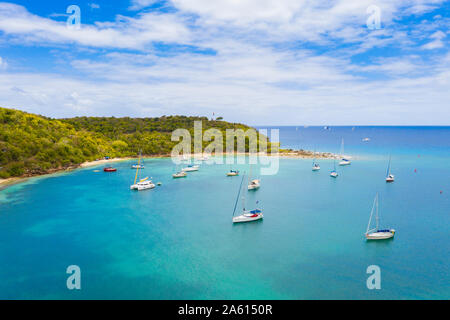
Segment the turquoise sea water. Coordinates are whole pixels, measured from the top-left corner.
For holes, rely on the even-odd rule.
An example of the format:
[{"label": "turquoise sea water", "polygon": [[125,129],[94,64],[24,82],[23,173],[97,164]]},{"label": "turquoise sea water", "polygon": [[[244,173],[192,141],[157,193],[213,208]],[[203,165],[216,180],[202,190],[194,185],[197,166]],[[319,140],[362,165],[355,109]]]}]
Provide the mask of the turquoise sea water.
[{"label": "turquoise sea water", "polygon": [[[357,157],[350,167],[338,167],[339,177],[335,180],[328,176],[333,164],[332,160],[321,160],[321,172],[311,172],[311,160],[281,159],[278,175],[262,176],[260,190],[246,193],[249,209],[258,199],[264,212],[264,221],[234,225],[230,221],[241,177],[224,177],[230,165],[202,165],[200,171],[191,173],[186,179],[171,179],[174,167],[170,159],[147,159],[145,173],[164,184],[152,190],[136,192],[128,190],[134,175],[130,161],[115,163],[116,173],[92,172],[103,166],[81,169],[68,173],[33,179],[0,191],[0,299],[36,299],[369,299],[450,299],[449,261],[450,199],[450,128],[340,128],[323,133],[323,128],[291,128],[281,128],[280,137],[285,147],[314,146],[317,150],[338,152],[341,136],[345,135],[346,152]],[[397,230],[394,241],[366,242],[364,236],[375,192],[379,192],[382,224]],[[66,267],[77,264],[81,269],[81,290],[66,289]],[[378,265],[381,269],[381,290],[367,290],[368,265]],[[395,184],[384,183],[388,153],[392,153],[392,171],[396,177]],[[361,143],[361,137],[370,136],[370,143]],[[236,165],[239,169],[248,171],[248,165]]]}]

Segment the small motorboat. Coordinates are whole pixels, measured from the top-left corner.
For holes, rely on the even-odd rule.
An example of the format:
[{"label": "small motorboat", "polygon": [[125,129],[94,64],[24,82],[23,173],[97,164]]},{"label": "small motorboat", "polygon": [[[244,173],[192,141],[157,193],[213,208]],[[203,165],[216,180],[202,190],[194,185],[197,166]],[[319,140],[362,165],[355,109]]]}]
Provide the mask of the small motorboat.
[{"label": "small motorboat", "polygon": [[135,164],[130,167],[133,169],[144,169],[145,167],[144,165],[140,164]]},{"label": "small motorboat", "polygon": [[239,175],[239,171],[237,170],[231,170],[225,175],[230,176],[237,176]]},{"label": "small motorboat", "polygon": [[182,178],[187,177],[187,173],[183,171],[179,171],[181,172],[178,172],[172,175],[174,179],[175,178]]},{"label": "small motorboat", "polygon": [[117,170],[116,168],[110,167],[106,167],[102,170],[105,172],[116,172]]},{"label": "small motorboat", "polygon": [[260,188],[260,180],[256,179],[253,180],[252,179],[248,185],[248,190],[256,190]]},{"label": "small motorboat", "polygon": [[316,163],[315,163],[312,168],[312,171],[319,171],[320,169],[320,165]]},{"label": "small motorboat", "polygon": [[199,170],[199,166],[197,165],[189,165],[181,170],[184,172],[190,172],[197,171]]},{"label": "small motorboat", "polygon": [[344,166],[352,164],[351,163],[351,161],[345,158],[342,158],[340,162],[339,163],[340,166]]},{"label": "small motorboat", "polygon": [[331,170],[330,176],[334,178],[337,178],[338,177],[338,173],[334,170],[332,172]]},{"label": "small motorboat", "polygon": [[395,179],[393,174],[389,174],[386,178],[387,179],[385,179],[387,183],[395,182],[394,181]]},{"label": "small motorboat", "polygon": [[243,211],[243,213],[241,215],[233,217],[232,221],[234,223],[249,222],[258,220],[263,219],[263,215],[262,211],[258,209],[253,209],[255,210],[247,211]]}]

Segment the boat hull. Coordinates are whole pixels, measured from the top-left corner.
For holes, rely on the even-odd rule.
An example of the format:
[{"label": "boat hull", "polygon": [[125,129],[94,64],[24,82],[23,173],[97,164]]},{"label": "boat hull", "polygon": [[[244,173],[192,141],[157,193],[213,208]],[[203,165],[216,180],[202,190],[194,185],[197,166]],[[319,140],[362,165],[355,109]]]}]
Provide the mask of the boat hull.
[{"label": "boat hull", "polygon": [[262,212],[258,214],[243,214],[239,216],[233,217],[233,223],[240,223],[256,221],[263,219],[263,215]]},{"label": "boat hull", "polygon": [[395,232],[396,231],[392,230],[388,232],[375,232],[367,234],[365,236],[367,240],[383,240],[390,239],[394,237]]},{"label": "boat hull", "polygon": [[351,162],[349,161],[341,161],[340,163],[339,161],[339,166],[346,166],[351,164]]}]

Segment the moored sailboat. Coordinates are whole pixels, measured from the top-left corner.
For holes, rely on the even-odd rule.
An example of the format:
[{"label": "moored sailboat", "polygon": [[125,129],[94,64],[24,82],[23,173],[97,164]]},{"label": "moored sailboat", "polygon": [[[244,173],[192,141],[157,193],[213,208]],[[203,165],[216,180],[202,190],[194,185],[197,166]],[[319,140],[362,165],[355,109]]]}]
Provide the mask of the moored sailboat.
[{"label": "moored sailboat", "polygon": [[389,161],[387,171],[385,180],[387,183],[391,183],[394,182],[395,179],[393,174],[391,174],[391,157],[389,157]]},{"label": "moored sailboat", "polygon": [[[382,240],[389,239],[394,237],[395,231],[394,229],[380,229],[379,226],[379,209],[378,192],[375,197],[370,216],[369,221],[365,235],[366,239],[369,240]],[[374,212],[375,210],[375,216],[376,224],[375,228],[371,228],[371,223]]]},{"label": "moored sailboat", "polygon": [[351,163],[351,161],[345,157],[344,152],[344,139],[342,138],[341,146],[341,150],[340,153],[342,158],[340,162],[339,163],[340,166],[344,166],[352,164]]},{"label": "moored sailboat", "polygon": [[[243,203],[242,214],[235,216],[235,214],[242,186],[245,175],[242,178],[239,189],[234,208],[233,213],[232,222],[235,223],[250,222],[259,220],[263,218],[263,213],[261,209],[256,208],[252,210],[246,210],[245,207],[245,194],[243,197]],[[258,201],[255,203],[258,204]]]},{"label": "moored sailboat", "polygon": [[130,187],[131,190],[135,190],[140,191],[154,188],[156,187],[155,185],[148,177],[141,179],[137,182],[140,168],[140,159],[139,157],[138,163],[136,167],[136,172],[134,182]]},{"label": "moored sailboat", "polygon": [[334,160],[334,169],[331,171],[330,176],[334,178],[337,178],[338,174],[336,170],[336,160]]}]

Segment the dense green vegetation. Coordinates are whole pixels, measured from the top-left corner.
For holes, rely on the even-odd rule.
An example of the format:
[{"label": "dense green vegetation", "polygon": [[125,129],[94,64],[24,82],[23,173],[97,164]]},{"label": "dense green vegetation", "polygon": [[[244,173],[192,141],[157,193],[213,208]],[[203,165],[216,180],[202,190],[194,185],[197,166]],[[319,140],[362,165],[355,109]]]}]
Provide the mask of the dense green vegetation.
[{"label": "dense green vegetation", "polygon": [[[28,175],[41,174],[77,165],[85,161],[94,160],[105,156],[116,157],[135,156],[140,149],[144,155],[160,155],[169,154],[176,142],[171,142],[171,135],[173,130],[180,128],[188,129],[193,136],[194,121],[202,121],[202,131],[212,128],[217,128],[224,133],[226,129],[239,129],[248,130],[248,126],[218,120],[209,120],[205,117],[167,116],[156,118],[140,118],[90,117],[79,117],[67,119],[52,119],[11,109],[0,108],[0,178]],[[205,147],[208,142],[202,143]]]}]

